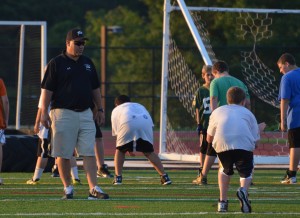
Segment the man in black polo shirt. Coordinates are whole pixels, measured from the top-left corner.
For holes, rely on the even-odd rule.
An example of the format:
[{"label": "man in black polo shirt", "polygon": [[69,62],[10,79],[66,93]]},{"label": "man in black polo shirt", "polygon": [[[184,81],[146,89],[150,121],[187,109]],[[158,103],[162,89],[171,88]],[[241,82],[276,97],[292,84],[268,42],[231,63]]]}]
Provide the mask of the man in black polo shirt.
[{"label": "man in black polo shirt", "polygon": [[[100,84],[94,64],[89,58],[83,55],[84,46],[87,39],[80,29],[72,29],[67,33],[66,42],[66,50],[61,54],[52,59],[48,64],[46,70],[41,86],[42,90],[41,123],[48,129],[51,124],[52,136],[51,142],[52,148],[52,156],[57,158],[57,162],[61,180],[64,186],[64,195],[63,199],[73,199],[73,186],[71,185],[70,168],[70,159],[73,155],[75,147],[79,155],[83,157],[84,167],[89,185],[90,190],[88,199],[107,199],[110,197],[103,192],[97,184],[97,180],[96,173],[97,169],[94,150],[95,136],[96,131],[92,112],[90,107],[94,102],[97,108],[97,113],[93,115],[100,126],[104,121],[104,112],[101,106],[101,101]],[[47,110],[51,101],[51,106],[50,117]]]}]

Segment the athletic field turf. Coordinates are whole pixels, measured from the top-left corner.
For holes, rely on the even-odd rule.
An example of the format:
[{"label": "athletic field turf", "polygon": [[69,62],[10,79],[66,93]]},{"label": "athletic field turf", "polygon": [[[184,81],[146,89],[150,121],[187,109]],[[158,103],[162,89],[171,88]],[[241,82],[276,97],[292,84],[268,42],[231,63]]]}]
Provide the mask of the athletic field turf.
[{"label": "athletic field turf", "polygon": [[167,170],[171,179],[174,184],[167,186],[160,185],[160,180],[157,174],[154,170],[136,170],[125,170],[123,176],[123,184],[118,186],[112,185],[112,179],[104,178],[98,178],[98,181],[103,190],[110,195],[110,199],[93,201],[87,200],[88,192],[88,186],[82,170],[79,171],[83,185],[75,187],[75,194],[73,200],[60,200],[63,193],[60,179],[51,177],[49,173],[44,173],[39,185],[27,185],[26,182],[32,175],[32,173],[1,173],[1,177],[4,179],[5,185],[0,186],[0,217],[101,217],[195,217],[243,217],[247,216],[256,217],[300,217],[300,183],[295,185],[283,185],[279,183],[284,174],[284,170],[255,170],[254,183],[249,192],[252,203],[253,214],[249,215],[241,213],[239,203],[236,196],[236,191],[238,187],[239,178],[236,172],[231,180],[231,186],[229,192],[229,213],[216,213],[219,194],[217,182],[217,170],[211,170],[208,177],[208,186],[202,186],[194,185],[190,182],[196,177],[196,170]]}]

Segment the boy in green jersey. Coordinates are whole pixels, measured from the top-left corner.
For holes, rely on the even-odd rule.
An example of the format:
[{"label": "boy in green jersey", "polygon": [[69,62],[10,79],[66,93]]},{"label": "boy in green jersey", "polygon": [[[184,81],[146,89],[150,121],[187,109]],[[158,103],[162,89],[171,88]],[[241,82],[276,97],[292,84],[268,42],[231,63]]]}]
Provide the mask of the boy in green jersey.
[{"label": "boy in green jersey", "polygon": [[[210,102],[210,91],[209,93],[210,84],[214,77],[212,74],[212,66],[204,65],[202,69],[202,79],[204,80],[204,84],[198,89],[194,97],[193,105],[196,111],[197,130],[200,141],[200,166],[198,172],[198,177],[192,182],[195,184],[203,185],[207,184],[207,180],[206,175],[213,164],[216,158],[216,153],[212,147],[211,143],[207,143],[206,138],[206,131],[208,126],[209,118],[211,113]],[[203,168],[206,173],[204,177],[202,172]]]}]

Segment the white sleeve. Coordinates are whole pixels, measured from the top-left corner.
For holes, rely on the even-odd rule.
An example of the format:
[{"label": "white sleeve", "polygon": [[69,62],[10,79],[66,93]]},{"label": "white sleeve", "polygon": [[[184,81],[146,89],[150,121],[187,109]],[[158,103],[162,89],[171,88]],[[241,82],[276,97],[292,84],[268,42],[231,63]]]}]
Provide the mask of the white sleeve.
[{"label": "white sleeve", "polygon": [[111,116],[112,133],[112,136],[116,136],[117,134],[117,126],[116,113],[116,109],[117,108],[113,109]]},{"label": "white sleeve", "polygon": [[251,115],[251,122],[252,126],[251,131],[255,141],[256,143],[259,139],[260,141],[260,134],[259,129],[256,118],[255,117],[251,112],[252,117]]}]

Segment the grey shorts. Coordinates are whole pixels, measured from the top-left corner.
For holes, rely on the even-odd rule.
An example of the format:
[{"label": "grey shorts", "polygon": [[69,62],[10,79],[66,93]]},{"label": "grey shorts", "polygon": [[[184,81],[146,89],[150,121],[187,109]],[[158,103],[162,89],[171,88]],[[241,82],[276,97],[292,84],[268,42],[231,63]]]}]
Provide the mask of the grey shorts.
[{"label": "grey shorts", "polygon": [[73,155],[75,147],[79,156],[95,156],[94,147],[96,130],[92,112],[90,109],[80,112],[76,112],[71,110],[65,109],[53,109],[50,111],[51,125],[51,145],[52,153],[51,153],[53,157],[61,157],[66,159],[70,159]]}]

